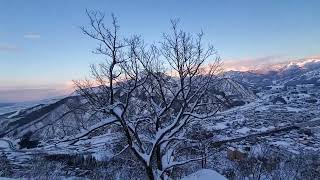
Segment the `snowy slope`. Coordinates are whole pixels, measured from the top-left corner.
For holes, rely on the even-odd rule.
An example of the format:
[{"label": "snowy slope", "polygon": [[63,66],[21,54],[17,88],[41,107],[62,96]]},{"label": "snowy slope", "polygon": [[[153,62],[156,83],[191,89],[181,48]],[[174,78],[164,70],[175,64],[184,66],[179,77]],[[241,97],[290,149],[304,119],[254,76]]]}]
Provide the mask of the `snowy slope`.
[{"label": "snowy slope", "polygon": [[261,69],[243,72],[238,71],[234,71],[226,72],[225,76],[239,82],[242,82],[246,86],[251,87],[256,90],[258,88],[262,88],[273,85],[277,85],[292,86],[306,84],[312,84],[320,86],[320,59],[304,59],[306,60],[295,61],[279,64],[271,65],[271,67],[266,69]]},{"label": "snowy slope", "polygon": [[200,170],[186,177],[182,178],[182,180],[227,180],[227,178],[226,178],[217,172],[213,170],[209,169],[203,169],[201,170]]}]

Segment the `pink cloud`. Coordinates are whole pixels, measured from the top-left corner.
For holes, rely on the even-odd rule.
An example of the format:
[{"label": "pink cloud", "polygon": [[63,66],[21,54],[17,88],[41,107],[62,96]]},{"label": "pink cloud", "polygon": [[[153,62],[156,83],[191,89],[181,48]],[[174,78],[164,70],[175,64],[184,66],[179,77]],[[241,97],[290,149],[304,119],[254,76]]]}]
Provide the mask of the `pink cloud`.
[{"label": "pink cloud", "polygon": [[291,58],[287,56],[282,56],[278,55],[280,56],[270,56],[255,58],[240,59],[228,60],[224,61],[223,66],[224,64],[224,70],[227,71],[233,70],[238,71],[243,71],[254,70],[262,72],[272,69],[277,69],[282,67],[289,62],[296,62],[309,59],[320,59],[320,55],[309,56],[301,58]]},{"label": "pink cloud", "polygon": [[43,99],[57,96],[62,95],[60,92],[54,89],[7,89],[5,90],[0,90],[0,102],[13,102],[32,101],[39,100]]},{"label": "pink cloud", "polygon": [[277,63],[281,63],[287,61],[288,61],[289,58],[286,56],[282,56],[279,55],[275,56],[269,56],[254,58],[240,59],[228,60],[224,61],[224,67],[226,71],[233,70],[242,71],[255,70],[268,67],[273,64]]},{"label": "pink cloud", "polygon": [[69,83],[71,82],[68,82],[60,84],[40,85],[32,84],[26,85],[28,84],[20,85],[12,85],[14,84],[9,85],[7,84],[6,86],[0,85],[0,102],[16,102],[35,101],[49,98],[56,97],[66,95],[68,95],[74,91],[73,84]]}]

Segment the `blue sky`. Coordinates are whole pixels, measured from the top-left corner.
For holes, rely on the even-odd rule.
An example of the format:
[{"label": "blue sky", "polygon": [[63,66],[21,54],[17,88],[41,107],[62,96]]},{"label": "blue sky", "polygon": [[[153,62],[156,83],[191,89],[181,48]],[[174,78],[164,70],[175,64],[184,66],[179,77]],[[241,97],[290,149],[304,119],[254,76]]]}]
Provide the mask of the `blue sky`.
[{"label": "blue sky", "polygon": [[300,0],[210,0],[205,1],[169,0],[156,1],[122,0],[115,1],[103,0],[56,0],[52,1],[34,0],[0,0],[0,101],[18,101],[33,100],[56,95],[70,85],[71,80],[85,77],[89,72],[89,64],[101,61],[100,57],[91,53],[95,46],[94,42],[82,34],[79,27],[88,24],[88,20],[85,14],[85,9],[99,10],[109,14],[114,13],[118,17],[121,28],[122,34],[140,34],[150,43],[159,41],[162,33],[168,31],[170,18],[180,18],[182,27],[187,31],[194,32],[204,31],[206,41],[212,42],[223,59],[227,61],[235,61],[253,59],[264,60],[269,59],[263,57],[296,58],[320,55],[320,10],[320,0]]}]

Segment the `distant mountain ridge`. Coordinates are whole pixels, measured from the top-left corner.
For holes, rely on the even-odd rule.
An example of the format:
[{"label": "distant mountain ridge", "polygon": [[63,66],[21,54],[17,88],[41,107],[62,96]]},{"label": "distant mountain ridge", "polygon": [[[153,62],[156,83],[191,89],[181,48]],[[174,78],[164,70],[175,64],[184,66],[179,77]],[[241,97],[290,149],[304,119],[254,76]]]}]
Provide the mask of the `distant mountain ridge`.
[{"label": "distant mountain ridge", "polygon": [[[0,112],[0,134],[4,133],[14,138],[19,138],[25,133],[29,131],[37,132],[39,137],[48,138],[48,139],[57,137],[62,138],[66,136],[81,132],[83,127],[86,128],[93,125],[99,121],[92,120],[87,122],[89,111],[86,106],[82,106],[82,100],[78,93],[71,93],[71,97],[62,98],[59,100],[44,102],[27,107],[18,109],[14,108],[4,114]],[[257,97],[256,93],[270,86],[280,85],[287,86],[292,86],[304,84],[311,84],[320,87],[320,59],[307,59],[309,60],[288,62],[280,65],[274,65],[275,68],[267,69],[263,72],[257,71],[229,71],[224,73],[224,76],[217,85],[217,90],[213,86],[212,93],[218,94],[222,100],[227,100],[230,105],[225,108],[230,108],[254,101]],[[71,113],[67,113],[75,107],[82,107],[77,110]],[[77,130],[70,128],[71,125],[78,128]],[[0,103],[0,105],[5,106],[8,104]]]},{"label": "distant mountain ridge", "polygon": [[0,101],[0,107],[10,106],[14,104],[15,103],[1,103]]},{"label": "distant mountain ridge", "polygon": [[273,85],[278,85],[291,86],[305,84],[313,84],[319,87],[320,83],[320,59],[305,59],[303,60],[291,61],[284,63],[270,65],[270,66],[263,69],[258,69],[247,71],[229,71],[224,74],[227,77],[233,79],[242,83],[246,86],[251,87],[255,86],[256,87],[263,87]]}]

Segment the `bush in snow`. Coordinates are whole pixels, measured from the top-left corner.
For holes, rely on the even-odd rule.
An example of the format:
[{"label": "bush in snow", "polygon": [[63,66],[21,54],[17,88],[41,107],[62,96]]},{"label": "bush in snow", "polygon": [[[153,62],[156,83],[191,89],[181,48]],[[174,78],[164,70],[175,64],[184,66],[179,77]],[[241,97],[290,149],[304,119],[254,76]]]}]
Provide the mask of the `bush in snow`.
[{"label": "bush in snow", "polygon": [[23,172],[19,172],[22,173],[20,176],[28,178],[37,179],[58,179],[56,180],[64,179],[60,177],[63,173],[63,167],[65,167],[65,165],[59,162],[47,161],[41,157],[34,157],[30,162],[30,164],[27,170]]},{"label": "bush in snow", "polygon": [[30,132],[28,132],[22,136],[22,137],[19,143],[18,144],[20,145],[20,149],[26,148],[29,149],[37,147],[40,142],[37,140],[31,140],[31,137],[33,133],[29,131]]},{"label": "bush in snow", "polygon": [[5,153],[3,151],[2,154],[0,156],[0,177],[9,177],[13,175],[13,171],[11,162],[10,161],[7,157]]}]

